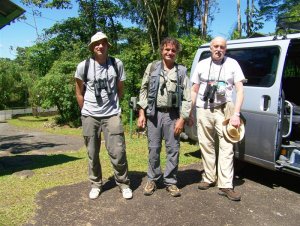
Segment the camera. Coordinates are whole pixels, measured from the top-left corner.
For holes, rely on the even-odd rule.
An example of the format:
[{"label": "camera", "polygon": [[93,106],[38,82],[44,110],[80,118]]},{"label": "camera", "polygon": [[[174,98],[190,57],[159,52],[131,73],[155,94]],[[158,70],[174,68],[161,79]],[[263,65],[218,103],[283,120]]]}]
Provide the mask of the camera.
[{"label": "camera", "polygon": [[107,94],[111,94],[112,93],[111,88],[108,83],[107,79],[105,78],[101,79],[95,80],[94,85],[95,91],[95,95],[96,97],[100,97],[101,95],[101,90],[104,89],[106,90]]},{"label": "camera", "polygon": [[213,103],[214,102],[215,94],[217,90],[217,86],[215,85],[207,84],[206,88],[203,95],[203,101],[205,101],[209,100],[210,103]]}]

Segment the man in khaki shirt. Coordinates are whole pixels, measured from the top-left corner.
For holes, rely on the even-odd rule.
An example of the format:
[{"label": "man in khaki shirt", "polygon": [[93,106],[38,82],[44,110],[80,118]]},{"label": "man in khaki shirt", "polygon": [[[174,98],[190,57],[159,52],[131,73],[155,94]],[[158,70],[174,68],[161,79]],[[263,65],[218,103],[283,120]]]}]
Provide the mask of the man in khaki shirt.
[{"label": "man in khaki shirt", "polygon": [[[181,195],[180,191],[177,186],[177,176],[179,157],[180,140],[179,135],[183,130],[185,121],[189,120],[189,116],[191,109],[191,94],[189,79],[186,75],[188,70],[183,66],[176,64],[175,61],[177,54],[180,50],[180,44],[176,39],[170,38],[166,38],[161,43],[160,49],[162,60],[153,62],[148,65],[143,78],[139,98],[138,104],[140,108],[139,112],[138,125],[141,128],[145,128],[147,120],[148,139],[149,159],[147,176],[148,180],[144,190],[144,195],[152,195],[156,188],[156,185],[162,178],[167,190],[172,196],[177,197]],[[160,164],[160,155],[162,140],[163,136],[165,138],[167,159],[164,174],[162,174]]]}]

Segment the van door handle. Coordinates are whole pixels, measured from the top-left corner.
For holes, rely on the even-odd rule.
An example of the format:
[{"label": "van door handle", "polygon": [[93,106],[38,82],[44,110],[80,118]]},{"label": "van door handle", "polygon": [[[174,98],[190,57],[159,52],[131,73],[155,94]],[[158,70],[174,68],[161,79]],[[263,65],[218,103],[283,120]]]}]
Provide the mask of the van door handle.
[{"label": "van door handle", "polygon": [[270,98],[271,100],[270,96],[266,95],[263,95],[263,111],[267,111],[269,109],[270,105]]}]

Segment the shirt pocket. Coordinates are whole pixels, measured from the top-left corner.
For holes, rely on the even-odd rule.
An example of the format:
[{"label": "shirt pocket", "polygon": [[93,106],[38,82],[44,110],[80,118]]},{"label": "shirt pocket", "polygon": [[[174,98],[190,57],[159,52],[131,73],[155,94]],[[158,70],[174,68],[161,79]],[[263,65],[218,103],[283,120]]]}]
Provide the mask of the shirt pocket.
[{"label": "shirt pocket", "polygon": [[177,80],[169,79],[168,78],[167,84],[166,84],[168,92],[176,92],[177,82]]}]

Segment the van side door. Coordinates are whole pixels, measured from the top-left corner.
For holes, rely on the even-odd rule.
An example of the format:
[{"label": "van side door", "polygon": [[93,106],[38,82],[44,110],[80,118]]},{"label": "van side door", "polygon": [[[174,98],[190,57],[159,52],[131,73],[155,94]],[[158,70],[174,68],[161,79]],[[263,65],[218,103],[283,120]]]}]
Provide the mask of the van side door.
[{"label": "van side door", "polygon": [[275,169],[275,155],[276,151],[279,147],[281,141],[280,118],[281,98],[282,86],[281,82],[284,64],[286,55],[290,40],[268,40],[270,41],[253,42],[238,44],[233,44],[228,46],[227,55],[237,60],[241,67],[245,76],[248,81],[244,85],[244,101],[242,109],[242,116],[244,117],[246,128],[246,132],[244,140],[236,147],[236,156],[241,159],[271,169]]}]

